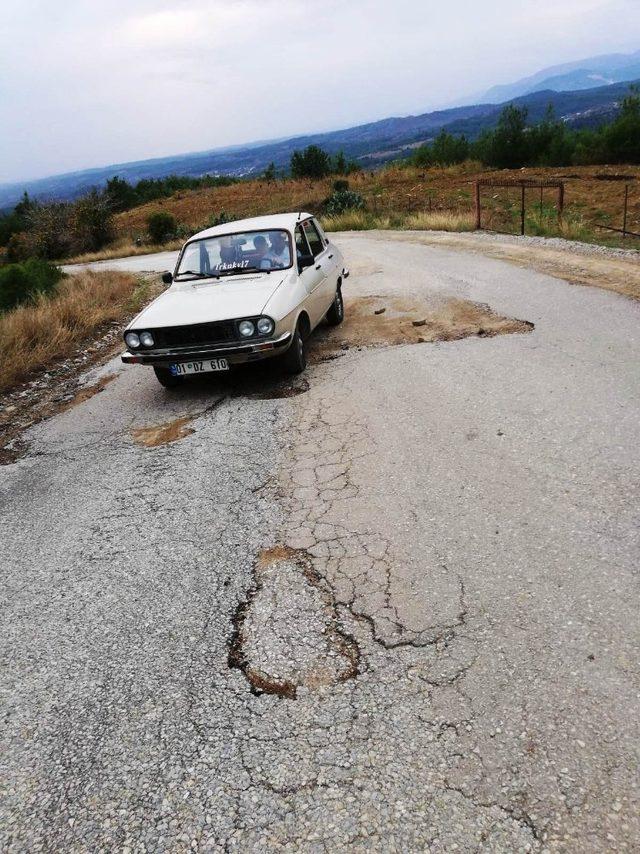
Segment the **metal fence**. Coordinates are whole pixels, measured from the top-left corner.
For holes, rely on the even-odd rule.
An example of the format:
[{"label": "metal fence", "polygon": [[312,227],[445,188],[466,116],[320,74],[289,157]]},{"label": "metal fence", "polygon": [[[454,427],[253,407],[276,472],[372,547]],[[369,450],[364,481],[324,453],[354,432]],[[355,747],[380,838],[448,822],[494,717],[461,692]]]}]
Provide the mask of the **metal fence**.
[{"label": "metal fence", "polygon": [[621,234],[624,240],[628,236],[640,238],[640,233],[634,232],[628,229],[629,211],[629,204],[630,184],[626,182],[624,190],[623,213],[623,221],[622,228],[614,227],[609,225],[598,223],[595,224],[597,228],[610,231]]},{"label": "metal fence", "polygon": [[474,182],[475,196],[475,226],[476,230],[482,229],[482,203],[481,192],[482,188],[520,188],[520,234],[525,236],[526,224],[527,190],[540,190],[540,203],[542,208],[542,195],[545,189],[556,189],[558,193],[557,206],[559,223],[561,221],[565,200],[565,186],[564,181],[527,179],[503,179],[488,178],[484,179],[478,179]]}]

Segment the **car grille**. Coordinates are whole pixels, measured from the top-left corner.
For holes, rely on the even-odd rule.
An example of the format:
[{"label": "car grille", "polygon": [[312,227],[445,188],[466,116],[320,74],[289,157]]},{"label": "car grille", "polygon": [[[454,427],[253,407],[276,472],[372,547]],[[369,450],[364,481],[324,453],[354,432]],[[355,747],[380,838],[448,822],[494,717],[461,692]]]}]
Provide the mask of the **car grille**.
[{"label": "car grille", "polygon": [[155,349],[162,348],[183,348],[202,345],[212,345],[230,342],[238,340],[234,323],[230,321],[207,323],[154,329]]}]

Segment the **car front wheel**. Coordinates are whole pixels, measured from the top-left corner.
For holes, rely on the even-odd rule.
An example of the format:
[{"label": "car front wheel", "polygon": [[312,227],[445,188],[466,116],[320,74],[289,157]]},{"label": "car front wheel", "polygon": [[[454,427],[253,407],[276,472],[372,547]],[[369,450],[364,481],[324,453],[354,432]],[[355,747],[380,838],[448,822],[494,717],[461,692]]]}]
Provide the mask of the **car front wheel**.
[{"label": "car front wheel", "polygon": [[166,388],[174,388],[182,384],[182,377],[175,377],[168,368],[154,366],[153,370],[160,384]]},{"label": "car front wheel", "polygon": [[344,304],[340,286],[338,285],[333,303],[332,303],[326,316],[329,325],[334,326],[341,324],[344,318]]},{"label": "car front wheel", "polygon": [[289,347],[282,357],[282,364],[286,373],[293,375],[302,373],[305,370],[307,362],[306,355],[306,345],[300,330],[300,325],[298,324],[291,343]]}]

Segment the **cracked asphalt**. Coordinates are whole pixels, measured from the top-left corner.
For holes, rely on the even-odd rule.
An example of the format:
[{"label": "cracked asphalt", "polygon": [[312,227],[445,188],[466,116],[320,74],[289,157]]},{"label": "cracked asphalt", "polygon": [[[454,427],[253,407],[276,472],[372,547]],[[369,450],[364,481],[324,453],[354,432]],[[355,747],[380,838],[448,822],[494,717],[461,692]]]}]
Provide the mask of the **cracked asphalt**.
[{"label": "cracked asphalt", "polygon": [[[87,379],[118,373],[96,396],[29,431],[27,457],[0,470],[2,561],[0,848],[7,851],[476,851],[631,852],[640,849],[640,722],[638,574],[640,305],[620,296],[567,283],[492,259],[379,233],[338,238],[352,273],[345,296],[416,296],[435,305],[452,298],[487,303],[495,312],[534,323],[532,333],[357,350],[311,367],[297,397],[257,395],[254,379],[197,381],[174,394],[159,387],[150,371],[111,363]],[[165,445],[141,446],[135,432],[174,421],[190,425]],[[257,377],[267,391],[274,378],[268,370]]]}]

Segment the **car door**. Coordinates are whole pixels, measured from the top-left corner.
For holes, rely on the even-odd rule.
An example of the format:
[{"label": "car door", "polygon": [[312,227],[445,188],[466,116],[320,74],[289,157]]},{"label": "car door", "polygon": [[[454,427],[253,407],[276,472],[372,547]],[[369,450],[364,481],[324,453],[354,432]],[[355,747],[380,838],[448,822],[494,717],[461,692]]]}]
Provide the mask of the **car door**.
[{"label": "car door", "polygon": [[310,296],[311,311],[313,315],[311,319],[313,327],[320,321],[328,309],[331,301],[327,302],[327,258],[326,245],[312,219],[307,219],[300,224],[311,254],[314,258],[314,268],[315,276],[313,282],[313,290]]},{"label": "car door", "polygon": [[325,277],[323,285],[324,296],[327,311],[334,300],[337,283],[342,271],[342,256],[335,246],[331,244],[325,233],[317,220],[313,217],[312,221],[319,235],[323,245],[323,252],[321,256],[322,269]]},{"label": "car door", "polygon": [[300,279],[305,289],[307,296],[304,304],[310,318],[312,328],[316,326],[322,318],[324,313],[322,309],[323,299],[322,286],[325,278],[321,263],[318,262],[307,238],[307,229],[304,222],[295,227],[296,255],[314,255],[314,263],[300,272]]}]

